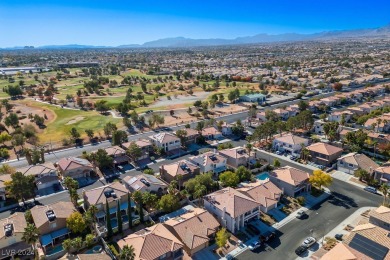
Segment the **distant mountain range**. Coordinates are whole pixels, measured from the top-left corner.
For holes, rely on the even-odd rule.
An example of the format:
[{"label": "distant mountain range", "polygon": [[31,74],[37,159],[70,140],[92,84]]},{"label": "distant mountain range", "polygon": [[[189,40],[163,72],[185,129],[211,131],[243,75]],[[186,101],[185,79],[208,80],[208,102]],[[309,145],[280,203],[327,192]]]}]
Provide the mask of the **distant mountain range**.
[{"label": "distant mountain range", "polygon": [[[35,49],[80,49],[103,48],[152,48],[169,47],[174,48],[191,47],[210,46],[229,45],[250,44],[263,43],[286,42],[332,40],[354,38],[390,38],[390,24],[383,27],[371,29],[342,30],[321,32],[319,33],[307,34],[289,33],[273,35],[264,33],[245,37],[238,37],[234,39],[221,39],[217,38],[213,39],[194,39],[181,37],[167,38],[146,42],[142,44],[131,44],[116,46],[104,46],[82,45],[75,44],[65,45],[52,45],[36,47]],[[7,49],[31,49],[30,45],[25,47],[4,48]]]}]

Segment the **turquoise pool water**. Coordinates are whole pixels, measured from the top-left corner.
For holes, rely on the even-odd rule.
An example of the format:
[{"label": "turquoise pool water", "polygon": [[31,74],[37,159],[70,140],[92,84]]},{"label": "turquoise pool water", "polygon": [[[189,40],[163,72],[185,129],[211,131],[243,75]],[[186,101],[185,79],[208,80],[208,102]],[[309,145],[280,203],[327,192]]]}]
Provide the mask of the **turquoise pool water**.
[{"label": "turquoise pool water", "polygon": [[64,250],[62,244],[58,244],[60,245],[56,245],[55,247],[47,249],[46,251],[46,255],[51,255],[55,254]]},{"label": "turquoise pool water", "polygon": [[265,173],[261,173],[257,175],[256,174],[256,178],[259,180],[264,180],[269,179],[269,173],[267,172],[263,172]]}]

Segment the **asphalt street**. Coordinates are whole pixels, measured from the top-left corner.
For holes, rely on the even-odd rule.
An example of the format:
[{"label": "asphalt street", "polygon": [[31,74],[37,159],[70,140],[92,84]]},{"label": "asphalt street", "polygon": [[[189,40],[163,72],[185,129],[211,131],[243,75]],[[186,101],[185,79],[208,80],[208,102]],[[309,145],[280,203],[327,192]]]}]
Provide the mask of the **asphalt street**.
[{"label": "asphalt street", "polygon": [[[248,250],[237,256],[237,259],[295,259],[297,256],[294,251],[304,240],[307,236],[313,236],[318,240],[328,233],[360,207],[371,206],[379,206],[383,199],[382,196],[369,193],[358,187],[340,180],[334,179],[332,184],[329,188],[331,192],[331,196],[321,204],[312,209],[307,212],[309,217],[303,220],[295,219],[279,229],[278,238],[267,246],[253,252]],[[289,159],[283,160],[279,159],[282,166],[287,165],[308,171],[304,166],[300,167],[292,163]],[[269,158],[264,153],[258,152],[258,157]],[[273,160],[271,155],[271,161]]]}]

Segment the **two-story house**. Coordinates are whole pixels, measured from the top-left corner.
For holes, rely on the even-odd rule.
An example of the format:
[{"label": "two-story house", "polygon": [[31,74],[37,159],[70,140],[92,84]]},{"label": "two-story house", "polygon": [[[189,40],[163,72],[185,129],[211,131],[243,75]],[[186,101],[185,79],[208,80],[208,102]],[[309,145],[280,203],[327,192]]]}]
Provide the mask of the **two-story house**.
[{"label": "two-story house", "polygon": [[177,180],[179,186],[183,186],[184,183],[188,180],[195,177],[196,175],[200,174],[200,167],[192,162],[184,159],[170,164],[162,165],[159,167],[160,173],[161,178],[167,182],[169,183],[174,180]]},{"label": "two-story house", "polygon": [[131,192],[137,191],[154,193],[155,194],[161,195],[166,192],[168,186],[166,183],[152,175],[146,174],[139,174],[135,176],[126,176],[123,180],[124,183],[127,189]]},{"label": "two-story house", "polygon": [[68,229],[66,224],[66,220],[72,213],[77,212],[72,202],[61,201],[56,203],[48,205],[37,205],[30,209],[31,213],[35,225],[39,231],[40,237],[40,241],[41,245],[46,253],[48,255],[48,251],[70,234],[70,230]]},{"label": "two-story house", "polygon": [[83,178],[91,176],[91,174],[95,172],[95,168],[88,160],[80,158],[74,157],[67,157],[61,159],[57,162],[57,166],[60,173],[63,178],[68,177],[75,179]]},{"label": "two-story house", "polygon": [[35,184],[38,190],[40,190],[51,187],[54,185],[60,185],[59,183],[59,179],[57,174],[57,170],[54,165],[54,164],[50,162],[47,162],[43,164],[34,165],[30,165],[26,167],[17,170],[20,172],[24,175],[27,176],[34,176],[35,180]]},{"label": "two-story house", "polygon": [[365,155],[354,152],[345,155],[337,159],[337,169],[340,171],[351,174],[354,174],[356,170],[361,169],[362,169],[368,172],[368,173],[372,174],[374,170],[378,168],[379,166],[378,164],[368,157]]},{"label": "two-story house", "polygon": [[330,167],[341,155],[343,151],[344,150],[340,148],[335,146],[320,142],[312,144],[306,148],[310,151],[310,160],[315,163],[325,166]]},{"label": "two-story house", "polygon": [[270,181],[283,191],[283,193],[289,196],[294,197],[302,193],[302,192],[306,192],[310,190],[311,186],[309,182],[309,173],[303,171],[289,166],[285,166],[274,170],[271,172],[269,177]]},{"label": "two-story house", "polygon": [[275,138],[273,141],[273,149],[277,151],[286,152],[290,153],[293,155],[299,156],[302,149],[302,147],[304,147],[308,146],[309,142],[309,140],[292,134],[287,134]]},{"label": "two-story house", "polygon": [[380,207],[371,210],[369,214],[369,222],[373,224],[389,231],[390,231],[390,208],[383,206],[378,206]]},{"label": "two-story house", "polygon": [[220,139],[223,138],[221,131],[219,131],[216,127],[212,126],[210,127],[209,127],[202,129],[201,134],[205,139],[210,140]]},{"label": "two-story house", "polygon": [[[119,204],[122,220],[123,229],[129,228],[129,218],[127,213],[128,207],[128,200],[129,190],[125,186],[118,182],[114,182],[105,186],[83,191],[84,205],[84,209],[87,210],[89,209],[91,205],[95,205],[98,211],[95,215],[98,225],[97,227],[101,234],[106,235],[106,230],[105,229],[107,221],[106,217],[108,213],[113,230],[116,230],[118,227],[118,215],[117,217],[118,203]],[[133,215],[133,221],[140,216]],[[132,201],[132,207],[136,207],[132,199]],[[106,212],[107,204],[109,212]],[[135,215],[135,209],[131,212]]]},{"label": "two-story house", "polygon": [[388,165],[383,165],[375,169],[374,168],[374,172],[373,176],[380,184],[385,183],[390,186],[390,165],[386,164]]},{"label": "two-story house", "polygon": [[124,143],[121,144],[122,147],[127,150],[132,145],[130,144],[135,143],[141,150],[142,151],[140,156],[135,160],[138,161],[151,157],[150,156],[150,152],[154,151],[153,150],[153,147],[151,142],[149,141],[151,140],[141,139],[140,140],[132,141]]},{"label": "two-story house", "polygon": [[26,250],[31,250],[31,245],[25,243],[22,239],[24,233],[24,229],[27,227],[27,223],[24,214],[20,212],[18,212],[6,218],[0,220],[0,246],[2,253],[0,253],[0,259],[14,259],[20,256],[25,255]]},{"label": "two-story house", "polygon": [[183,250],[184,244],[163,224],[160,223],[143,229],[133,233],[116,242],[121,250],[125,245],[134,247],[135,260],[151,260],[160,259],[179,260],[183,259],[184,254]]},{"label": "two-story house", "polygon": [[204,196],[204,208],[215,216],[216,216],[221,225],[231,232],[235,233],[243,229],[246,223],[253,219],[259,218],[260,208],[260,203],[256,201],[248,195],[233,188],[228,187]]},{"label": "two-story house", "polygon": [[188,128],[183,128],[185,129],[180,129],[186,132],[185,140],[185,144],[187,145],[194,144],[196,143],[200,135],[198,131],[194,129]]},{"label": "two-story house", "polygon": [[199,167],[200,168],[200,172],[207,173],[205,172],[210,172],[214,174],[218,174],[226,170],[227,163],[227,159],[216,152],[212,152],[211,151],[195,156],[189,157],[188,160]]},{"label": "two-story house", "polygon": [[344,122],[348,122],[352,119],[353,113],[350,111],[346,110],[344,111],[340,111],[332,112],[328,117],[328,121],[333,122],[337,122],[341,123],[341,122],[344,117]]},{"label": "two-story house", "polygon": [[113,158],[113,166],[116,167],[120,166],[121,165],[125,165],[129,164],[131,160],[126,154],[126,150],[118,146],[113,146],[105,149],[108,155],[109,156]]},{"label": "two-story house", "polygon": [[176,136],[170,133],[165,132],[161,132],[151,136],[149,136],[153,145],[157,146],[158,148],[162,149],[166,152],[174,150],[181,148],[181,143],[180,139]]},{"label": "two-story house", "polygon": [[253,155],[248,153],[248,152],[245,148],[241,147],[236,147],[234,148],[221,150],[220,149],[219,154],[227,159],[227,165],[233,168],[237,168],[240,166],[249,166],[254,160],[254,159]]}]

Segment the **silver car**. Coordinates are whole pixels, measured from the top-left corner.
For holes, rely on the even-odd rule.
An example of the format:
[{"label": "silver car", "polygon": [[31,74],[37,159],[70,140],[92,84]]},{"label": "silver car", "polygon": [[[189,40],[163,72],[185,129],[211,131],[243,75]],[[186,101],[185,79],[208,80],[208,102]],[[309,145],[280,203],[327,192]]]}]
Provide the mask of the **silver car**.
[{"label": "silver car", "polygon": [[302,245],[307,247],[308,248],[309,248],[314,244],[316,243],[316,239],[313,237],[307,237],[302,244]]}]

